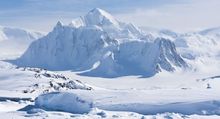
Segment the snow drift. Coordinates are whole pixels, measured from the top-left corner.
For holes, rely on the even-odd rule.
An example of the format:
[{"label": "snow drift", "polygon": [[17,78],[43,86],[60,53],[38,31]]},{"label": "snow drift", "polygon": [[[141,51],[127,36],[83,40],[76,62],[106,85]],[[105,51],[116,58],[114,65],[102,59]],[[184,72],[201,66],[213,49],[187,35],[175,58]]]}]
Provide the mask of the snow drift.
[{"label": "snow drift", "polygon": [[174,71],[178,68],[186,69],[189,66],[187,64],[176,51],[174,43],[167,39],[161,38],[154,38],[147,35],[133,25],[120,22],[108,13],[100,9],[97,8],[92,10],[86,15],[73,20],[69,25],[64,25],[59,21],[52,31],[46,36],[32,43],[26,52],[17,60],[17,64],[21,66],[27,66],[44,68],[52,70],[59,70],[70,69],[74,71],[83,71],[82,75],[106,77],[114,77],[128,75],[134,75],[151,76],[163,70],[170,71]]},{"label": "snow drift", "polygon": [[65,92],[55,92],[51,93],[45,94],[38,96],[35,100],[35,106],[39,108],[42,108],[48,110],[58,111],[62,111],[74,113],[80,114],[87,113],[90,111],[93,106],[93,103],[87,99],[87,100],[80,97],[75,94],[73,94]]}]

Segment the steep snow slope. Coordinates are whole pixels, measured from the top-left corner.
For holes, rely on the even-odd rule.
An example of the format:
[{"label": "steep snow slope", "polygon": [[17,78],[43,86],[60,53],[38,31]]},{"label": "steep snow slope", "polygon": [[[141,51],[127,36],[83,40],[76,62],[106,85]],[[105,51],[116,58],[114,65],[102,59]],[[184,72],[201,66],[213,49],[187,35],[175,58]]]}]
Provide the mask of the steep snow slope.
[{"label": "steep snow slope", "polygon": [[23,66],[27,66],[40,67],[55,70],[71,69],[75,71],[84,71],[81,75],[108,77],[113,77],[125,75],[134,75],[151,76],[163,70],[169,71],[173,71],[178,68],[184,68],[189,67],[176,51],[175,46],[171,41],[163,38],[155,38],[143,33],[132,24],[126,24],[118,21],[108,13],[100,9],[97,8],[92,10],[84,16],[76,19],[70,25],[66,26],[59,22],[57,24],[52,31],[46,36],[32,43],[31,45],[22,57],[17,60],[17,64]]},{"label": "steep snow slope", "polygon": [[38,32],[34,32],[21,29],[16,28],[2,27],[0,25],[0,59],[2,59],[15,58],[21,55],[26,49],[29,45],[30,43],[39,38],[43,36],[44,35]]}]

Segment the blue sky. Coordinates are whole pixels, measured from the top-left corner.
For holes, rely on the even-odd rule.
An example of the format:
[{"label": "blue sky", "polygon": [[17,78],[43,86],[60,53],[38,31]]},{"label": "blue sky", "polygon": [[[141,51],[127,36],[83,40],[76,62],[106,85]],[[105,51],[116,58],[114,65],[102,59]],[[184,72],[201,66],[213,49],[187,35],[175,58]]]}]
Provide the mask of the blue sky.
[{"label": "blue sky", "polygon": [[220,0],[0,0],[0,25],[6,26],[19,27],[42,31],[50,31],[55,23],[59,20],[67,24],[73,19],[78,16],[86,14],[90,10],[94,8],[98,7],[105,10],[109,12],[119,20],[133,23],[138,26],[142,26],[160,28],[165,28],[177,31],[190,31],[194,30],[220,26],[220,15],[218,15],[218,11],[220,11]]}]

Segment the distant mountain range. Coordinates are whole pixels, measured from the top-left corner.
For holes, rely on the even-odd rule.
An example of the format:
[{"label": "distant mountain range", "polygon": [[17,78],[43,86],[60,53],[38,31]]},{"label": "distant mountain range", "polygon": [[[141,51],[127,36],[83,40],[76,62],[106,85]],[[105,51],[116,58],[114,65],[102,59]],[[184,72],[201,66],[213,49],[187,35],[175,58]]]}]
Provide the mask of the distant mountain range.
[{"label": "distant mountain range", "polygon": [[17,28],[13,28],[0,26],[0,59],[14,58],[18,57],[24,53],[24,52],[33,41],[38,39],[44,36],[43,35],[43,34],[39,32],[31,31],[23,29]]},{"label": "distant mountain range", "polygon": [[35,40],[43,36],[43,34],[39,32],[31,31],[23,29],[17,28],[13,28],[0,26],[0,41],[9,40],[19,41],[18,40],[22,41]]}]

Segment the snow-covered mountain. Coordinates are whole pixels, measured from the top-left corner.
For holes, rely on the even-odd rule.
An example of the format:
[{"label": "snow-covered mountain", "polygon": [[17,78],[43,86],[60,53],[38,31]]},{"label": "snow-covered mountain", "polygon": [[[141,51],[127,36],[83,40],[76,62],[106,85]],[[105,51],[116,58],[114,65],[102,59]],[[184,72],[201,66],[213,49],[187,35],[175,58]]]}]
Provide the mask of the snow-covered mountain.
[{"label": "snow-covered mountain", "polygon": [[218,72],[218,68],[220,65],[219,58],[220,60],[220,28],[216,27],[218,28],[213,28],[197,32],[183,33],[178,33],[168,30],[157,31],[157,35],[163,37],[168,38],[174,42],[177,50],[181,55],[196,71],[208,73],[213,72]]},{"label": "snow-covered mountain", "polygon": [[14,41],[20,40],[22,41],[35,40],[43,36],[42,33],[38,32],[35,32],[22,29],[16,28],[4,27],[0,26],[0,41],[7,40],[16,40]]},{"label": "snow-covered mountain", "polygon": [[22,29],[17,28],[13,28],[0,26],[0,59],[8,59],[15,58],[21,55],[27,49],[30,44],[30,43],[39,38],[43,36],[43,34],[39,32],[30,31]]},{"label": "snow-covered mountain", "polygon": [[64,25],[59,21],[52,31],[46,36],[32,43],[26,52],[17,60],[17,64],[21,66],[26,66],[39,67],[54,70],[72,69],[74,71],[83,71],[82,75],[109,77],[128,75],[134,75],[151,76],[163,70],[170,71],[174,71],[178,68],[184,69],[188,67],[187,63],[185,62],[177,52],[173,42],[164,38],[155,38],[152,36],[144,33],[133,25],[124,23],[117,20],[108,13],[98,8],[95,8],[85,15],[74,20],[68,25]]}]

